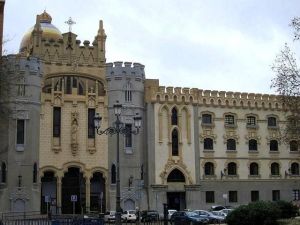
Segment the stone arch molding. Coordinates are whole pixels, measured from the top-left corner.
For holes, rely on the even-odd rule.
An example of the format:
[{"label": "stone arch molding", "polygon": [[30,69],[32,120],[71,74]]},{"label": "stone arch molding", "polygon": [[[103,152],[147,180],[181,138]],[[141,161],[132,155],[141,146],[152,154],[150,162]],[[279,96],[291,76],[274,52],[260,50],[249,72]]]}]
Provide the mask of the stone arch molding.
[{"label": "stone arch molding", "polygon": [[175,169],[177,169],[182,172],[185,178],[185,184],[190,185],[194,183],[190,173],[187,167],[181,160],[177,162],[172,161],[174,160],[169,160],[167,164],[166,164],[164,169],[160,174],[162,184],[167,184],[167,179],[170,173]]}]

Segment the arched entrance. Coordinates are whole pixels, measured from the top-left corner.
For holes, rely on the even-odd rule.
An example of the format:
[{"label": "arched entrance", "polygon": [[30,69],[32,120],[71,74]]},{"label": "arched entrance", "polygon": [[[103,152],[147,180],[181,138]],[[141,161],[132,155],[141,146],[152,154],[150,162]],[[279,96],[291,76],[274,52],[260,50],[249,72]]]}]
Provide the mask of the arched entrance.
[{"label": "arched entrance", "polygon": [[94,172],[96,173],[93,173],[93,176],[90,181],[90,210],[92,211],[105,212],[106,210],[105,201],[106,203],[105,186],[105,180],[102,173],[98,172]]},{"label": "arched entrance", "polygon": [[172,189],[172,186],[174,186],[176,190],[180,190],[182,186],[182,191],[175,191],[167,192],[167,200],[168,208],[171,209],[182,210],[186,208],[185,191],[184,192],[185,177],[183,173],[178,169],[175,169],[171,171],[167,178],[169,189]]},{"label": "arched entrance", "polygon": [[77,214],[84,213],[85,211],[85,187],[86,189],[85,183],[85,179],[83,178],[83,174],[81,173],[79,168],[75,167],[70,167],[66,173],[65,173],[63,178],[62,179],[62,213],[65,214],[72,214],[73,212],[73,203],[71,200],[71,195],[76,196],[77,200],[74,204],[75,204],[75,213]]},{"label": "arched entrance", "polygon": [[57,213],[57,209],[56,205],[57,199],[57,180],[55,176],[53,171],[46,171],[41,179],[41,213],[46,214],[47,212],[47,205],[48,207],[48,212],[55,213]]}]

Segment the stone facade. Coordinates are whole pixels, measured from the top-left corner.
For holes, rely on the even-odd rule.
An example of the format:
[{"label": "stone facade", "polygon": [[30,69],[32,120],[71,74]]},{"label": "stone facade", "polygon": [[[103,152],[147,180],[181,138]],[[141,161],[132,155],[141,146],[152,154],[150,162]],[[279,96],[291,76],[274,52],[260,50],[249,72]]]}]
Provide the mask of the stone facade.
[{"label": "stone facade", "polygon": [[[52,23],[52,18],[46,11],[37,16],[34,28],[24,35],[18,55],[4,57],[2,66],[3,74],[18,78],[8,90],[15,95],[4,95],[1,91],[1,103],[7,110],[1,120],[0,152],[1,174],[0,195],[0,212],[39,210],[43,213],[72,213],[72,200],[76,199],[75,213],[83,213],[93,211],[115,210],[116,186],[116,150],[120,153],[121,206],[124,210],[138,208],[143,209],[155,209],[162,213],[164,202],[174,209],[207,209],[213,205],[226,204],[235,206],[258,200],[299,200],[299,150],[282,141],[282,133],[288,113],[275,95],[202,90],[195,88],[165,87],[159,85],[159,80],[146,78],[143,64],[124,62],[105,63],[105,46],[106,36],[102,21],[100,21],[98,31],[91,45],[89,41],[80,42],[72,31],[62,34]],[[122,104],[123,108],[121,119],[123,125],[134,130],[133,116],[142,116],[142,127],[136,135],[120,135],[120,148],[116,149],[117,135],[97,135],[93,125],[94,114],[99,113],[102,118],[101,131],[114,124],[116,120],[113,107],[117,103]],[[21,134],[23,124],[24,141]]]}]

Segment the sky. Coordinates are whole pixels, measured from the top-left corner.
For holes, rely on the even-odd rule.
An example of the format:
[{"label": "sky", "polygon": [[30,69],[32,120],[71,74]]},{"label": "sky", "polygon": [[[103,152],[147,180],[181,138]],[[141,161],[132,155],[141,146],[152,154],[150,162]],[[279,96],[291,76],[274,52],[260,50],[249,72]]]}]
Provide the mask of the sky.
[{"label": "sky", "polygon": [[78,34],[77,39],[93,41],[98,29],[99,20],[102,19],[107,36],[106,47],[106,54],[107,62],[121,61],[138,62],[145,65],[146,78],[159,79],[162,86],[186,87],[208,90],[217,90],[262,93],[274,93],[275,89],[270,89],[271,81],[275,76],[270,67],[286,42],[297,53],[299,42],[293,42],[293,30],[289,25],[293,17],[300,16],[300,0],[294,0],[136,0],[5,0],[4,38],[8,40],[4,47],[7,55],[17,53],[24,33],[35,24],[36,15],[42,13],[45,9],[52,17],[52,23],[63,33],[68,32],[68,25],[64,23],[71,17],[76,23],[72,28],[72,32]]}]

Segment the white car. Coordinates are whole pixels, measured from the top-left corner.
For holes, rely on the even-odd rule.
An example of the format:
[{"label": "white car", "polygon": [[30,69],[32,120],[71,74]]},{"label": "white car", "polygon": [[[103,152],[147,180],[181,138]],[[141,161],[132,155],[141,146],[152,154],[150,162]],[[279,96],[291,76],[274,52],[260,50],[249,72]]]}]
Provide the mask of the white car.
[{"label": "white car", "polygon": [[137,220],[136,211],[134,210],[127,210],[126,212],[125,210],[121,216],[122,221],[135,222]]},{"label": "white car", "polygon": [[105,213],[104,216],[104,221],[107,222],[114,222],[116,219],[115,214],[117,213],[114,211],[109,211]]}]

